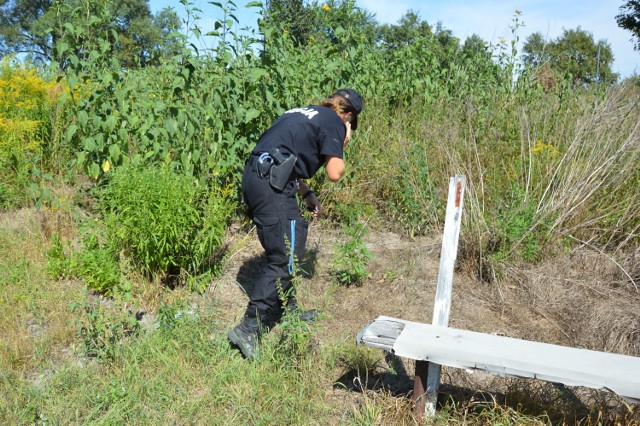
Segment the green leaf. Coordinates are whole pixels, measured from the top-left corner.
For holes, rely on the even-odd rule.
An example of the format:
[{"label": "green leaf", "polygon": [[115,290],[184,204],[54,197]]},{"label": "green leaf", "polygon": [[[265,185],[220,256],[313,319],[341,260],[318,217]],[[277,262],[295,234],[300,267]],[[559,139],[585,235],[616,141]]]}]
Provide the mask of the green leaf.
[{"label": "green leaf", "polygon": [[74,89],[77,84],[77,80],[74,76],[70,75],[67,78],[67,83],[70,89]]},{"label": "green leaf", "polygon": [[88,115],[86,111],[84,110],[82,110],[78,112],[78,120],[82,126],[86,126],[88,122]]},{"label": "green leaf", "polygon": [[67,130],[66,136],[68,141],[69,141],[72,139],[76,132],[78,128],[75,124],[71,124]]},{"label": "green leaf", "polygon": [[247,110],[245,114],[245,118],[244,122],[247,123],[256,118],[260,116],[260,111],[254,108],[251,108]]},{"label": "green leaf", "polygon": [[118,120],[117,121],[117,117],[114,115],[109,115],[105,121],[105,125],[106,129],[110,132],[114,130]]},{"label": "green leaf", "polygon": [[245,5],[245,8],[255,7],[262,8],[263,6],[263,4],[261,2],[257,1],[251,1]]},{"label": "green leaf", "polygon": [[88,138],[83,138],[82,144],[84,149],[89,152],[95,152],[97,149],[97,145],[94,138],[92,137],[86,137]]},{"label": "green leaf", "polygon": [[95,179],[96,179],[99,177],[100,173],[100,168],[99,164],[95,163],[93,163],[89,166],[88,171],[89,176]]},{"label": "green leaf", "polygon": [[69,48],[69,44],[65,42],[58,42],[56,46],[56,50],[59,56],[62,56]]},{"label": "green leaf", "polygon": [[114,164],[118,162],[119,162],[121,154],[120,148],[116,145],[112,145],[109,147],[109,151],[110,157],[111,159]]},{"label": "green leaf", "polygon": [[263,77],[267,77],[269,75],[267,71],[265,69],[261,68],[255,68],[251,70],[251,76],[252,80],[256,81]]}]

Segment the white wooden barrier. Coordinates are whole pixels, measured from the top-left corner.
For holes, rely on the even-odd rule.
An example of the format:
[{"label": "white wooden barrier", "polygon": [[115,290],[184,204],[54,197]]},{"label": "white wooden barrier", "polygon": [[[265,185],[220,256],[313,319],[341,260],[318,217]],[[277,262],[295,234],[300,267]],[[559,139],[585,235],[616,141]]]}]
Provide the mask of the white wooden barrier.
[{"label": "white wooden barrier", "polygon": [[636,357],[549,344],[408,321],[384,316],[380,316],[361,331],[358,336],[358,341],[362,344],[392,352],[397,356],[443,365],[471,370],[479,370],[500,376],[532,378],[572,386],[582,386],[597,389],[609,389],[632,403],[640,403],[640,358]]},{"label": "white wooden barrier", "polygon": [[423,324],[382,316],[365,326],[356,337],[357,343],[389,351],[398,356],[416,360],[416,367],[413,398],[419,418],[425,413],[434,414],[440,378],[440,365],[483,371],[502,376],[527,377],[574,386],[608,389],[632,402],[640,403],[640,358],[561,346],[448,328],[454,269],[461,223],[463,199],[466,182],[463,175],[450,178],[446,215],[432,324]]}]

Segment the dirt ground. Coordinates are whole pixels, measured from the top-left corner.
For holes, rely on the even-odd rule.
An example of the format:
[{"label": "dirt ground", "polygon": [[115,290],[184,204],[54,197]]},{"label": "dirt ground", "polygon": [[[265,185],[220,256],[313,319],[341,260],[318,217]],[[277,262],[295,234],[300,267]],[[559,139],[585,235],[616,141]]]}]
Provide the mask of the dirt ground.
[{"label": "dirt ground", "polygon": [[[523,268],[508,267],[500,283],[480,282],[471,271],[457,269],[454,275],[453,295],[449,326],[469,330],[568,346],[640,356],[640,293],[636,287],[640,283],[629,272],[637,263],[623,265],[588,247],[580,247],[570,252],[560,253],[540,264]],[[338,286],[331,272],[336,248],[346,237],[337,230],[326,229],[320,222],[313,222],[310,227],[305,268],[309,273],[298,287],[299,298],[303,307],[322,309],[324,316],[315,334],[320,344],[342,342],[355,344],[355,336],[367,323],[382,315],[420,322],[431,323],[439,265],[441,233],[436,231],[433,235],[409,238],[389,232],[370,232],[363,238],[367,249],[375,255],[369,266],[369,276],[362,286]],[[238,232],[229,244],[230,251],[224,275],[212,286],[208,295],[222,308],[224,319],[230,327],[239,320],[245,309],[251,285],[263,264],[262,249],[254,233]],[[477,373],[473,375],[444,367],[442,376],[443,388],[493,392],[494,397],[514,386],[513,379],[504,379]],[[397,396],[410,392],[413,385],[413,361],[387,358],[389,369],[406,371],[406,380],[384,383],[384,374],[374,378],[374,388],[384,388]],[[620,399],[608,392],[579,389],[571,390],[571,398],[580,398],[585,404],[604,399],[608,405],[624,406]],[[358,397],[347,387],[343,394],[334,390],[332,397],[356,405]],[[541,390],[548,384],[527,385],[530,393],[533,386]]]}]

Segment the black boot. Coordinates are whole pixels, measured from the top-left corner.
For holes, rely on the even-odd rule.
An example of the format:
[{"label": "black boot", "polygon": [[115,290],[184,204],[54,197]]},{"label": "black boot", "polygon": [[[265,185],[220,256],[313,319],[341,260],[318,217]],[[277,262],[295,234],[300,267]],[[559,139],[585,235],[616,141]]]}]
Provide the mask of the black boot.
[{"label": "black boot", "polygon": [[319,315],[318,311],[314,309],[307,310],[303,310],[298,306],[297,301],[295,297],[289,299],[287,303],[286,309],[288,315],[296,315],[301,321],[306,322],[312,322],[316,321]]},{"label": "black boot", "polygon": [[254,358],[260,338],[260,329],[258,319],[254,317],[245,316],[240,323],[228,333],[228,338],[230,342],[239,348],[245,358],[250,359]]}]

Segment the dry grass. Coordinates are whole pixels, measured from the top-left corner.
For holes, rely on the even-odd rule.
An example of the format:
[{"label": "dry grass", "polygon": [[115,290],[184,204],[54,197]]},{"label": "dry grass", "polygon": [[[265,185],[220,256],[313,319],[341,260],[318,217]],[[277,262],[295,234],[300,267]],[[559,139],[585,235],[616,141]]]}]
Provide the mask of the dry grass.
[{"label": "dry grass", "polygon": [[13,371],[28,370],[41,363],[46,363],[54,359],[66,356],[65,349],[72,343],[75,333],[72,323],[71,303],[81,298],[84,286],[80,283],[64,279],[52,286],[46,272],[46,254],[49,244],[43,223],[64,222],[59,214],[51,211],[37,211],[32,208],[0,216],[0,246],[2,269],[5,273],[4,282],[0,291],[3,308],[0,312],[0,366]]}]

